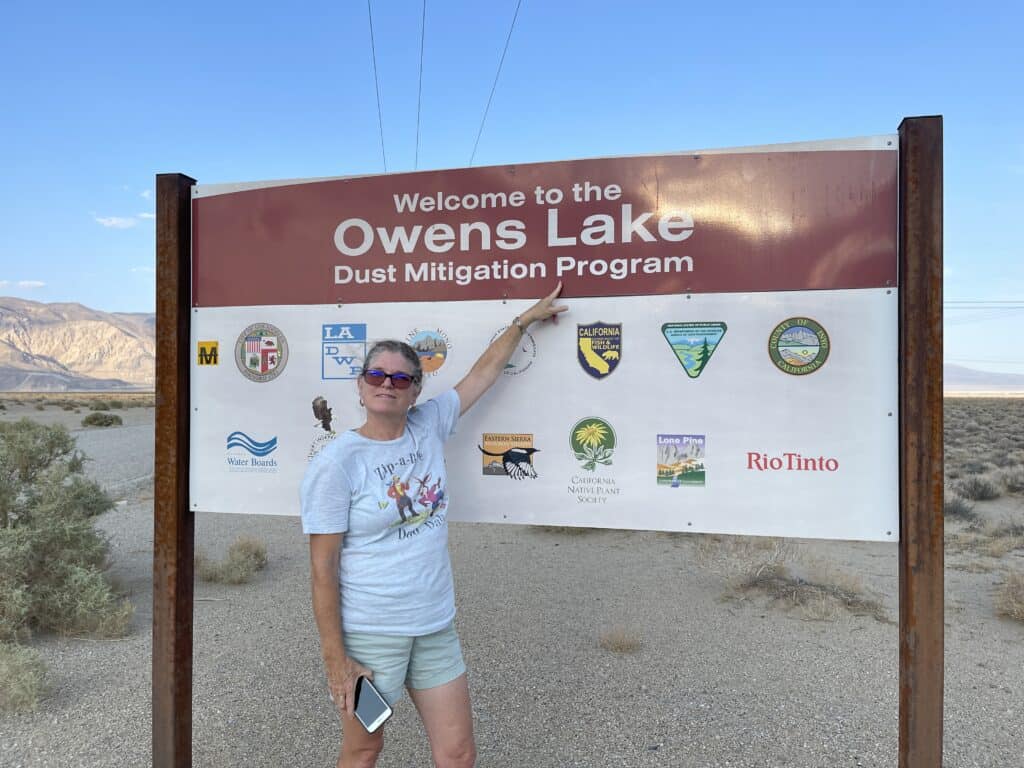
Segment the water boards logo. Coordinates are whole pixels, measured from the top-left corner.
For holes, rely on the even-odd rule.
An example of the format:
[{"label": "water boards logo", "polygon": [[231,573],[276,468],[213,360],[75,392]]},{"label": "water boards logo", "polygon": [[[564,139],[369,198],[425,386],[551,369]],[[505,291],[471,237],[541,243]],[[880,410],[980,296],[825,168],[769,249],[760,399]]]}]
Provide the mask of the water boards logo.
[{"label": "water boards logo", "polygon": [[[504,375],[515,376],[524,373],[530,368],[537,355],[537,347],[534,338],[528,331],[524,331],[517,347],[503,369]],[[494,341],[510,327],[506,325],[500,328],[491,338],[490,343]]]},{"label": "water boards logo", "polygon": [[678,322],[662,324],[662,332],[688,377],[697,379],[704,370],[725,334],[728,326],[723,322]]},{"label": "water boards logo", "polygon": [[351,324],[322,324],[322,380],[343,379],[357,379],[362,369],[367,349],[367,324]]},{"label": "water boards logo", "polygon": [[608,466],[612,464],[612,457],[616,444],[616,438],[614,430],[608,422],[600,418],[594,417],[588,417],[576,423],[570,432],[570,445],[576,458],[585,470],[594,471],[599,464]]},{"label": "water boards logo", "polygon": [[219,341],[199,341],[197,344],[197,366],[219,365]]},{"label": "water boards logo", "polygon": [[705,460],[706,435],[667,434],[657,434],[657,484],[677,488],[681,486],[704,486],[706,477]]},{"label": "water boards logo", "polygon": [[448,336],[441,328],[430,330],[414,329],[407,337],[407,342],[418,354],[424,373],[428,375],[435,375],[445,363],[450,350],[452,346]]},{"label": "water boards logo", "polygon": [[533,434],[483,433],[482,442],[478,447],[482,455],[482,474],[486,476],[500,476],[505,475],[517,480],[528,478],[534,479],[538,476],[533,464],[533,454],[541,450],[533,447]]},{"label": "water boards logo", "polygon": [[589,325],[577,324],[577,344],[578,360],[583,370],[596,379],[603,379],[616,369],[620,361],[622,344],[622,324],[607,324],[600,321]]},{"label": "water boards logo", "polygon": [[277,327],[267,323],[257,323],[247,327],[239,336],[235,348],[235,359],[239,370],[248,380],[263,383],[273,380],[283,372],[288,360],[288,345],[285,336]]},{"label": "water boards logo", "polygon": [[278,465],[274,458],[266,458],[277,449],[278,444],[276,435],[263,443],[240,431],[235,431],[228,435],[226,441],[226,461],[230,472],[276,472]]},{"label": "water boards logo", "polygon": [[802,317],[794,317],[779,323],[771,333],[768,344],[769,355],[775,366],[785,373],[793,375],[806,375],[814,372],[823,366],[829,356],[830,348],[829,338],[824,328],[813,319]]}]

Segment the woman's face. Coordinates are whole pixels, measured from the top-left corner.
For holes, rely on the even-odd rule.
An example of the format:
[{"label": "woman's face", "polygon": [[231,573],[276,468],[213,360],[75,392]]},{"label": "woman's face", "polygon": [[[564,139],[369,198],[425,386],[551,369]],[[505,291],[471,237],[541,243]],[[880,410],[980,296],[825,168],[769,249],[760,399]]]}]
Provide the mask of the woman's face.
[{"label": "woman's face", "polygon": [[[358,380],[358,390],[367,412],[382,416],[393,416],[406,413],[415,402],[420,390],[419,385],[414,384],[403,390],[395,389],[392,378],[386,378],[378,388],[368,384],[361,376]],[[401,372],[413,377],[412,366],[401,353],[384,351],[377,354],[367,363],[366,368],[380,370],[388,374]]]}]

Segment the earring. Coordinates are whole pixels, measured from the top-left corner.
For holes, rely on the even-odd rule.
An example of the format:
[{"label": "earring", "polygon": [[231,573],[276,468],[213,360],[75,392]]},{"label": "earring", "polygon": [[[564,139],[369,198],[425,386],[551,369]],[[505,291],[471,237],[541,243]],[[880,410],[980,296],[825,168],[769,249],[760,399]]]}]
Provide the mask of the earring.
[{"label": "earring", "polygon": [[365,407],[364,401],[363,400],[361,396],[359,399],[359,404],[361,407]]}]

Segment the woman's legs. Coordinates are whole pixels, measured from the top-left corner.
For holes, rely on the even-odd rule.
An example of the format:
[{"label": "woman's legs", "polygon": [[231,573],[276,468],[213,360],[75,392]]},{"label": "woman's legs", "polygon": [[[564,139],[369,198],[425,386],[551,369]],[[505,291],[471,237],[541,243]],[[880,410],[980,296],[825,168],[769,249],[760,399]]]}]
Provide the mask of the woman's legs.
[{"label": "woman's legs", "polygon": [[353,716],[342,716],[343,735],[340,754],[336,768],[373,768],[383,745],[384,726],[379,728],[372,734],[368,733],[359,721]]},{"label": "woman's legs", "polygon": [[464,672],[458,677],[440,686],[420,690],[409,688],[410,696],[418,711],[426,729],[434,761],[437,768],[471,768],[475,765],[476,751],[473,735],[472,715],[467,677]]}]

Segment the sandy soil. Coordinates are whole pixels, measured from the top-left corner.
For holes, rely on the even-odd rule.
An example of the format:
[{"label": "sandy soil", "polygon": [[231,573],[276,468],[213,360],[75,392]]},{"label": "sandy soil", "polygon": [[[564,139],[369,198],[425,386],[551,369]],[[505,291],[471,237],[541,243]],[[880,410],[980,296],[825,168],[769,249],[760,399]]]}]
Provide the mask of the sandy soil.
[{"label": "sandy soil", "polygon": [[[480,766],[796,766],[895,766],[897,751],[897,628],[892,622],[842,612],[817,622],[756,595],[723,600],[736,567],[730,548],[697,536],[622,531],[552,532],[534,527],[456,524],[450,526],[460,631],[470,669]],[[218,556],[238,534],[255,535],[267,544],[270,563],[252,584],[234,587],[197,583],[195,604],[194,765],[333,766],[338,742],[337,722],[326,697],[309,601],[306,545],[295,518],[199,514],[196,527],[197,546]],[[126,586],[137,609],[131,635],[117,642],[41,637],[33,643],[49,664],[52,692],[33,714],[0,716],[0,761],[5,766],[142,766],[150,763],[150,651],[152,539],[152,408],[125,409],[123,428],[82,430],[82,414],[9,402],[0,419],[30,418],[67,424],[92,459],[88,471],[108,487],[119,504],[99,522],[112,538],[115,576]],[[1024,767],[1024,625],[996,617],[992,599],[1003,568],[1024,569],[1024,553],[1018,551],[992,562],[971,551],[947,556],[945,766]],[[897,617],[897,547],[887,544],[800,542],[793,559],[816,560],[857,579],[881,600],[891,621]],[[430,754],[414,711],[406,698],[389,724],[382,766],[428,766]],[[1016,495],[977,505],[991,519],[1024,519],[1024,499]],[[638,653],[604,651],[598,637],[618,626],[642,641]]]}]

